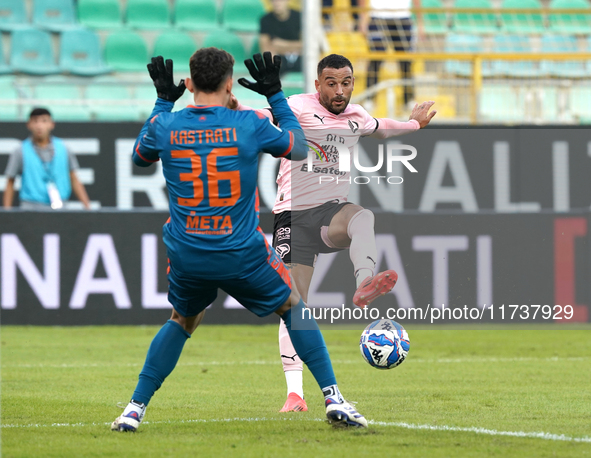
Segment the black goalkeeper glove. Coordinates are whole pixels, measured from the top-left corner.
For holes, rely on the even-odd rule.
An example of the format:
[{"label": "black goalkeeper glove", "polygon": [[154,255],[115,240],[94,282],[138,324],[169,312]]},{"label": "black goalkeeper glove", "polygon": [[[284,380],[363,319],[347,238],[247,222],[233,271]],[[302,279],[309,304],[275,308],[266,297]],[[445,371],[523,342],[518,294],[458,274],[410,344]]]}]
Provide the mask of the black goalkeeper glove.
[{"label": "black goalkeeper glove", "polygon": [[254,63],[252,59],[247,59],[244,62],[255,82],[250,81],[241,77],[238,81],[239,84],[268,98],[281,91],[281,82],[279,76],[281,61],[281,57],[277,55],[272,57],[271,52],[265,52],[262,57],[260,53],[253,55]]},{"label": "black goalkeeper glove", "polygon": [[151,78],[157,91],[158,97],[174,103],[182,96],[186,88],[185,85],[184,80],[181,80],[178,86],[173,83],[173,61],[167,58],[166,63],[161,55],[156,57],[152,57],[151,62],[147,67]]}]

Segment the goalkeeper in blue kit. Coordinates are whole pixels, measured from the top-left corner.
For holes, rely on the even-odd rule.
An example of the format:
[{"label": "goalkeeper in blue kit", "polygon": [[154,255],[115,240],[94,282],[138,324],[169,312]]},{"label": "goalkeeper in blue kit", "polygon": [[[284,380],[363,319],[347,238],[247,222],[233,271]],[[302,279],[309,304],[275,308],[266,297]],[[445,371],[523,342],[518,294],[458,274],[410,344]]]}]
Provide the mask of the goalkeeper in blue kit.
[{"label": "goalkeeper in blue kit", "polygon": [[[135,164],[146,167],[161,160],[169,195],[170,218],[162,229],[169,260],[168,282],[169,286],[168,298],[173,307],[172,317],[157,333],[150,346],[134,392],[124,412],[111,425],[113,431],[137,431],[150,400],[176,365],[185,343],[202,320],[205,309],[216,297],[219,288],[231,295],[250,311],[261,317],[275,312],[284,320],[295,349],[312,373],[324,393],[327,417],[335,425],[367,426],[367,421],[340,394],[323,337],[310,313],[303,313],[305,306],[297,291],[283,262],[268,244],[259,226],[256,184],[259,151],[278,157],[302,161],[307,157],[307,146],[300,125],[286,102],[279,78],[280,58],[269,53],[258,54],[245,62],[254,81],[238,80],[242,85],[267,97],[280,128],[252,111],[234,111],[227,108],[231,95],[234,58],[225,51],[214,48],[204,48],[195,52],[190,61],[190,78],[175,86],[172,61],[157,57],[147,66],[158,95],[155,108],[143,127],[134,145],[133,160]],[[184,93],[185,86],[194,96],[194,105],[171,114],[174,103]]]}]

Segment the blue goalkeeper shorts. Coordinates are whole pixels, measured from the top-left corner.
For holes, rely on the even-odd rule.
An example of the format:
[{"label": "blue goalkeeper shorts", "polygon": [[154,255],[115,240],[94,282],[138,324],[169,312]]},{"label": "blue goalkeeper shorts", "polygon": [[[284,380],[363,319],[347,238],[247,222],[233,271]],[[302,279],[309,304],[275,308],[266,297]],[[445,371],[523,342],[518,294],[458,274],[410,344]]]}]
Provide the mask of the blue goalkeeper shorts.
[{"label": "blue goalkeeper shorts", "polygon": [[[267,245],[266,256],[260,256],[260,262],[255,263],[254,267],[247,272],[235,277],[216,279],[214,274],[206,278],[200,277],[193,277],[184,272],[176,270],[171,262],[168,274],[169,288],[168,299],[178,313],[185,317],[198,315],[215,300],[219,289],[234,297],[239,303],[259,317],[264,317],[274,312],[287,301],[291,293],[291,283],[290,272],[274,250]],[[223,272],[222,278],[227,276],[227,270]]]}]

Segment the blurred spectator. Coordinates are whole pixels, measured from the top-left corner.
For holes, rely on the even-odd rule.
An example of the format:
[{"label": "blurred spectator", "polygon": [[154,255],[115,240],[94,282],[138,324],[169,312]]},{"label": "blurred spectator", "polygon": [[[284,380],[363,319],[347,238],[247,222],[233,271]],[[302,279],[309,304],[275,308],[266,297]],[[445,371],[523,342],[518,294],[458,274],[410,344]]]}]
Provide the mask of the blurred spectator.
[{"label": "blurred spectator", "polygon": [[27,127],[31,133],[30,137],[23,141],[21,147],[15,150],[9,159],[5,174],[7,178],[7,185],[4,192],[3,203],[5,208],[12,207],[14,192],[14,182],[17,175],[22,175],[22,181],[20,193],[20,206],[24,209],[58,209],[63,207],[63,202],[70,198],[72,189],[86,209],[90,209],[89,200],[85,189],[78,179],[76,171],[79,167],[76,158],[67,149],[61,139],[52,136],[51,133],[55,126],[49,111],[44,108],[36,108],[31,111]]},{"label": "blurred spectator", "polygon": [[[420,8],[420,0],[359,0],[359,7],[370,7],[372,11],[361,13],[359,24],[359,31],[367,35],[371,51],[385,51],[391,46],[397,51],[408,52],[412,51],[412,34],[411,3],[416,8]],[[369,88],[378,82],[378,74],[383,61],[370,61],[367,80],[367,87]],[[408,80],[412,78],[411,61],[400,61],[400,69],[402,78]],[[404,90],[404,102],[407,106],[414,98],[413,86],[405,83]],[[422,24],[419,24],[419,35],[422,35]]]},{"label": "blurred spectator", "polygon": [[272,0],[272,11],[261,18],[260,25],[259,45],[262,53],[268,51],[274,54],[282,55],[281,73],[301,71],[301,53],[302,49],[301,34],[301,13],[289,7],[289,0]]}]

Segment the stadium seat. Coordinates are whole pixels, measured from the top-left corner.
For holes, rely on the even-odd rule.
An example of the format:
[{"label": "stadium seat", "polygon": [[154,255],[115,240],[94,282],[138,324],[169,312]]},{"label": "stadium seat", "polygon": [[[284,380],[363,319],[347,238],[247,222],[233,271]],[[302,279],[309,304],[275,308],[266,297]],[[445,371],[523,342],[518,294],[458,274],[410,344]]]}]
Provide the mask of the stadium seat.
[{"label": "stadium seat", "polygon": [[284,93],[286,97],[297,94],[303,93],[304,85],[304,77],[303,73],[297,72],[290,72],[282,75],[281,79]]},{"label": "stadium seat", "polygon": [[155,56],[161,55],[166,59],[172,59],[175,64],[174,70],[184,69],[188,71],[189,65],[189,60],[193,53],[197,50],[197,46],[193,39],[187,34],[176,32],[167,32],[160,35],[156,40],[155,46],[152,55]]},{"label": "stadium seat", "polygon": [[[482,52],[483,44],[483,40],[480,36],[459,34],[449,34],[446,36],[445,51],[449,53],[465,53],[476,54]],[[447,60],[445,63],[445,71],[448,73],[463,76],[468,76],[472,74],[473,69],[472,62],[468,61]],[[487,67],[483,61],[483,73],[485,73],[484,67]]]},{"label": "stadium seat", "polygon": [[11,31],[29,27],[24,0],[2,0],[0,3],[0,31]]},{"label": "stadium seat", "polygon": [[241,104],[248,106],[252,108],[259,109],[264,108],[269,106],[267,99],[263,96],[255,92],[250,90],[243,87],[237,83],[234,83],[232,91],[233,93]]},{"label": "stadium seat", "polygon": [[148,30],[168,28],[170,25],[170,16],[167,0],[127,0],[127,25],[132,28]]},{"label": "stadium seat", "polygon": [[266,13],[260,0],[225,0],[223,5],[222,14],[222,23],[224,28],[234,31],[249,32],[258,32],[259,30],[261,17]]},{"label": "stadium seat", "polygon": [[51,40],[49,33],[36,29],[31,28],[29,29],[17,30],[12,33],[12,37],[11,56],[10,63],[15,71],[38,75],[56,74],[60,71],[55,62]]},{"label": "stadium seat", "polygon": [[498,32],[496,15],[492,11],[492,6],[490,0],[455,0],[454,8],[467,8],[488,10],[490,9],[492,13],[466,13],[456,12],[453,16],[453,28],[455,32],[486,34]]},{"label": "stadium seat", "polygon": [[235,69],[234,73],[246,73],[247,71],[243,63],[245,56],[245,50],[241,39],[233,33],[219,30],[219,31],[209,33],[205,38],[203,43],[203,47],[215,47],[223,49],[232,55],[235,60]]},{"label": "stadium seat", "polygon": [[53,31],[61,31],[70,29],[77,26],[76,22],[75,10],[73,0],[34,0],[33,7],[33,23],[35,26]]},{"label": "stadium seat", "polygon": [[588,14],[558,14],[554,13],[549,15],[549,24],[551,31],[558,33],[573,34],[587,34],[591,33],[591,7],[587,0],[552,0],[550,4],[550,9],[573,9],[588,10]]},{"label": "stadium seat", "polygon": [[104,50],[105,62],[116,71],[138,71],[145,72],[147,63],[149,62],[147,47],[142,37],[134,32],[125,31],[123,32],[116,32],[109,35],[105,43]]},{"label": "stadium seat", "polygon": [[53,118],[57,121],[89,121],[91,118],[90,113],[86,105],[79,104],[82,99],[79,87],[68,83],[66,84],[38,84],[34,90],[35,98],[40,100],[39,105],[47,106],[50,110]]},{"label": "stadium seat", "polygon": [[[545,60],[541,62],[541,73],[544,74],[557,77],[574,78],[587,76],[587,70],[585,61],[555,61]],[[569,35],[549,35],[542,37],[542,49],[548,53],[576,53],[578,49],[576,37]]]},{"label": "stadium seat", "polygon": [[542,6],[539,0],[504,0],[502,4],[502,9],[527,9],[540,10],[540,13],[501,13],[501,28],[504,32],[516,34],[541,34],[545,32],[544,20],[541,12]]},{"label": "stadium seat", "polygon": [[134,98],[138,107],[138,112],[140,117],[144,120],[148,118],[154,108],[157,97],[156,90],[152,84],[143,84],[135,86],[135,96]]},{"label": "stadium seat", "polygon": [[18,92],[14,86],[14,77],[8,77],[0,77],[0,106],[2,107],[0,110],[0,120],[5,121],[16,121],[24,118],[18,114],[22,111],[15,102],[20,98]]},{"label": "stadium seat", "polygon": [[60,51],[60,66],[62,71],[76,75],[87,76],[95,76],[111,72],[112,70],[105,65],[102,59],[99,38],[94,32],[84,29],[64,31],[61,36]]},{"label": "stadium seat", "polygon": [[[491,62],[490,72],[491,76],[529,77],[535,77],[538,73],[536,66],[532,61],[495,60]],[[501,53],[514,54],[531,52],[529,37],[521,35],[499,35],[494,38],[494,46],[495,52]]]},{"label": "stadium seat", "polygon": [[[439,13],[423,13],[422,16],[424,30],[426,34],[444,34],[448,32],[448,20],[445,12]],[[442,0],[421,0],[421,8],[443,8]]]},{"label": "stadium seat", "polygon": [[206,31],[215,30],[219,28],[216,0],[176,0],[174,7],[174,22],[176,27],[182,29],[187,30]]},{"label": "stadium seat", "polygon": [[519,87],[514,87],[502,85],[484,85],[481,90],[479,100],[479,117],[482,122],[518,122],[523,120],[524,112],[524,100]]},{"label": "stadium seat", "polygon": [[80,23],[91,28],[108,29],[116,29],[122,27],[122,20],[119,0],[78,0],[78,16]]},{"label": "stadium seat", "polygon": [[134,105],[129,103],[131,99],[130,92],[126,86],[118,85],[89,85],[86,90],[86,98],[90,103],[90,109],[96,119],[106,121],[134,121],[139,120],[139,111]]}]

